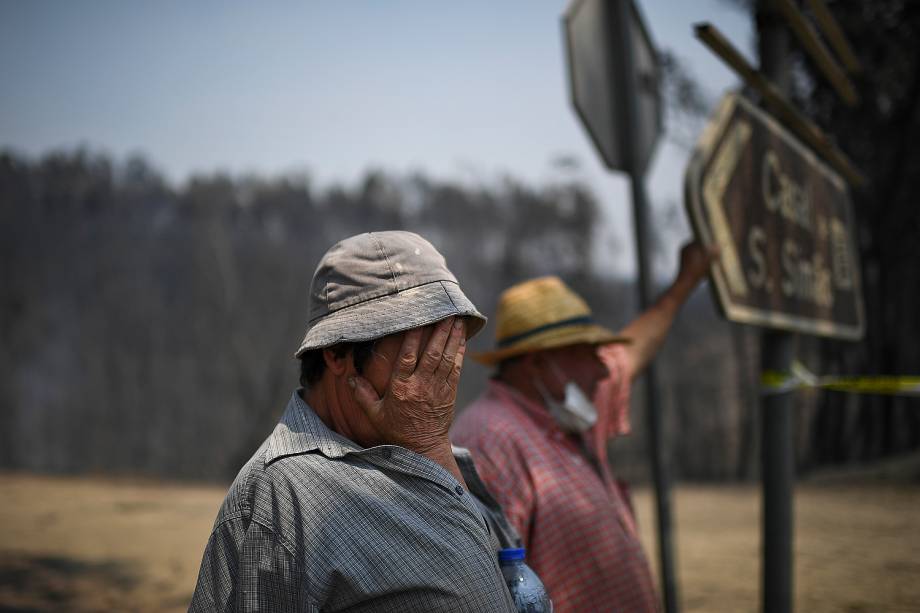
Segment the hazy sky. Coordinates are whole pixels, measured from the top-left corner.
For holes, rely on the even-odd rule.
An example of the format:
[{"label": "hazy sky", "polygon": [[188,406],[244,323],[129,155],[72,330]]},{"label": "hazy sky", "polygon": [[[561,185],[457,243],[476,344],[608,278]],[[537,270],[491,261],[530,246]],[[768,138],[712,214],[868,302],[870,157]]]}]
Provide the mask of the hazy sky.
[{"label": "hazy sky", "polygon": [[[0,145],[34,157],[56,148],[83,145],[121,157],[139,151],[177,183],[194,173],[221,170],[270,174],[306,169],[319,183],[354,179],[373,166],[399,173],[418,169],[434,176],[486,183],[506,173],[536,185],[559,175],[551,162],[559,154],[574,155],[582,162],[581,176],[603,200],[608,219],[607,240],[620,244],[623,256],[631,256],[628,191],[625,179],[605,171],[569,104],[560,22],[566,3],[560,0],[478,1],[372,1],[283,2],[74,0],[0,0]],[[734,77],[693,36],[692,23],[705,20],[715,24],[746,52],[751,45],[750,19],[720,0],[645,0],[639,3],[655,43],[680,55],[714,98],[736,83]],[[687,151],[663,142],[657,152],[647,181],[655,203],[680,202]],[[617,268],[630,267],[630,257],[621,257]]]}]

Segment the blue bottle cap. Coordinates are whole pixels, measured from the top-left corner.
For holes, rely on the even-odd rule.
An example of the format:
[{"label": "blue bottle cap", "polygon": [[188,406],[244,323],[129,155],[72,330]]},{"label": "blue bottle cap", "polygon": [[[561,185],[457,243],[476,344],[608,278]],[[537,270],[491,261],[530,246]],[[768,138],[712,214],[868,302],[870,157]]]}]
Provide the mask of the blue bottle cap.
[{"label": "blue bottle cap", "polygon": [[501,562],[516,560],[525,560],[526,548],[505,548],[500,550],[498,555],[500,563]]}]

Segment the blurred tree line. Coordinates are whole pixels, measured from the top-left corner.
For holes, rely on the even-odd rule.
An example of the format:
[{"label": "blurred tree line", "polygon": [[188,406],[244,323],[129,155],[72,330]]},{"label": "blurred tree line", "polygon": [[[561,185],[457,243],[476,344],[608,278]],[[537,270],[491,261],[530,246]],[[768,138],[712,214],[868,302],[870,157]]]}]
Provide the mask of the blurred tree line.
[{"label": "blurred tree line", "polygon": [[306,177],[236,179],[221,175],[193,178],[183,189],[174,189],[142,158],[117,165],[105,157],[80,151],[54,154],[34,163],[11,154],[0,156],[0,258],[4,282],[0,288],[0,421],[0,462],[3,466],[56,471],[144,472],[163,475],[213,478],[229,476],[271,429],[296,382],[296,363],[291,356],[303,334],[310,277],[321,254],[337,240],[361,231],[400,228],[421,232],[442,250],[469,294],[486,310],[502,286],[538,272],[559,272],[589,294],[599,294],[588,271],[596,204],[578,185],[557,185],[538,192],[510,182],[494,189],[464,188],[415,176],[401,180],[370,172],[358,186],[316,191]]},{"label": "blurred tree line", "polygon": [[[81,150],[29,160],[10,153],[0,154],[0,264],[4,281],[0,288],[0,465],[9,468],[59,472],[135,473],[184,478],[225,479],[231,476],[271,430],[297,381],[297,363],[291,358],[304,332],[308,284],[319,257],[337,240],[362,231],[399,228],[420,232],[442,251],[470,297],[489,315],[501,290],[511,284],[541,274],[559,274],[588,299],[602,322],[619,328],[634,314],[633,283],[604,274],[605,262],[592,262],[599,206],[591,192],[576,181],[562,180],[535,190],[510,180],[488,187],[465,186],[413,176],[399,178],[372,171],[354,186],[316,190],[305,175],[267,179],[220,176],[194,177],[181,189],[172,188],[154,168],[139,157],[120,163]],[[705,291],[687,306],[678,341],[668,349],[669,379],[682,398],[674,417],[675,451],[687,477],[733,476],[740,449],[734,442],[739,416],[752,408],[737,395],[729,328],[717,318]],[[643,417],[634,415],[637,434],[615,449],[624,472],[642,477],[644,467]],[[457,404],[462,407],[480,391],[489,372],[468,359]],[[491,325],[472,344],[473,351],[491,347],[495,334]],[[702,457],[699,449],[721,450]],[[676,244],[666,248],[676,257]]]},{"label": "blurred tree line", "polygon": [[[596,257],[600,206],[623,206],[627,203],[600,203],[580,181],[566,178],[535,189],[511,179],[485,187],[372,171],[356,184],[317,189],[305,174],[272,178],[199,175],[177,189],[141,157],[119,162],[86,151],[56,152],[36,161],[0,151],[0,445],[0,467],[41,471],[123,473],[202,479],[230,478],[271,430],[298,378],[292,354],[304,333],[308,285],[319,256],[336,241],[364,230],[405,229],[421,233],[442,251],[470,298],[489,316],[502,288],[535,275],[558,274],[589,300],[599,321],[617,329],[636,314],[633,282],[613,277]],[[863,99],[856,109],[845,108],[794,44],[793,100],[831,134],[871,180],[870,189],[854,193],[868,333],[860,344],[798,338],[798,357],[819,374],[920,374],[920,265],[920,210],[915,206],[920,185],[920,35],[920,4],[895,0],[829,3],[866,68],[856,82]],[[660,357],[666,444],[676,478],[751,479],[758,471],[758,330],[722,322],[703,288],[685,306]],[[803,392],[796,396],[797,456],[800,469],[875,459],[920,447],[920,412],[917,399]],[[664,54],[671,139],[686,145],[711,101],[675,55]],[[612,443],[612,457],[619,474],[640,479],[646,476],[643,404],[634,398],[633,435]],[[461,408],[480,391],[489,372],[467,359],[457,402]],[[492,325],[470,344],[473,351],[492,346]],[[660,256],[676,258],[677,245],[657,244]],[[725,0],[749,10],[748,0]]]},{"label": "blurred tree line", "polygon": [[[31,161],[10,153],[0,154],[0,348],[0,467],[70,473],[143,474],[183,478],[229,479],[270,431],[297,383],[297,362],[291,358],[304,332],[309,282],[318,259],[337,240],[362,231],[400,228],[419,232],[440,248],[471,299],[489,316],[501,290],[511,284],[541,274],[559,274],[590,301],[600,321],[617,329],[635,315],[634,283],[604,273],[608,263],[594,261],[599,205],[589,189],[575,180],[561,180],[534,190],[510,179],[492,186],[473,186],[372,172],[354,185],[316,189],[304,175],[268,179],[199,175],[178,190],[139,157],[121,163],[80,150]],[[707,291],[701,288],[686,305],[661,356],[667,441],[678,477],[700,479],[746,478],[756,474],[757,332],[722,322]],[[634,401],[634,435],[615,442],[612,451],[618,470],[628,477],[644,479],[646,470],[643,404]],[[812,397],[804,397],[800,414],[800,456],[806,465],[820,448],[808,434],[823,416]],[[461,408],[481,390],[490,372],[468,359],[457,404]],[[487,349],[494,343],[491,325],[472,342],[471,350]],[[676,257],[677,245],[658,245],[670,257]]]}]

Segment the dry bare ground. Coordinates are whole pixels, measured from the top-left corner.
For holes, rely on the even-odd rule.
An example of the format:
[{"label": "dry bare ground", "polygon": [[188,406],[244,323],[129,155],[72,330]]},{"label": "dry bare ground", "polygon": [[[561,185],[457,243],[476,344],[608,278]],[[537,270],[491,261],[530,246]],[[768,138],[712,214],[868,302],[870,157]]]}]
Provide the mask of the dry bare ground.
[{"label": "dry bare ground", "polygon": [[[221,487],[129,482],[82,478],[62,478],[0,473],[0,611],[184,611],[194,587],[200,556],[225,489]],[[820,486],[808,485],[796,489],[796,610],[802,612],[893,612],[920,611],[920,488],[915,486],[847,485]],[[680,588],[684,611],[759,611],[759,493],[756,487],[680,486],[674,496]],[[640,488],[635,495],[647,551],[654,552],[651,492]]]}]

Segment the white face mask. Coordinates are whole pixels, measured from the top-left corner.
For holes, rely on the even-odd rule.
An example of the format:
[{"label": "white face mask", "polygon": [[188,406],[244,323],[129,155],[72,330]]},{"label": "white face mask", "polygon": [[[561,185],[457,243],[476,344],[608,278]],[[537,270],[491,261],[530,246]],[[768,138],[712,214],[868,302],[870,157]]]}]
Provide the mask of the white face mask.
[{"label": "white face mask", "polygon": [[[555,400],[548,392],[543,384],[539,380],[534,380],[535,386],[543,398],[546,406],[559,427],[566,432],[580,434],[590,429],[597,422],[597,410],[591,401],[574,381],[567,381],[564,390],[564,398],[562,402]],[[550,362],[555,373],[562,379],[562,375],[555,363]]]}]

